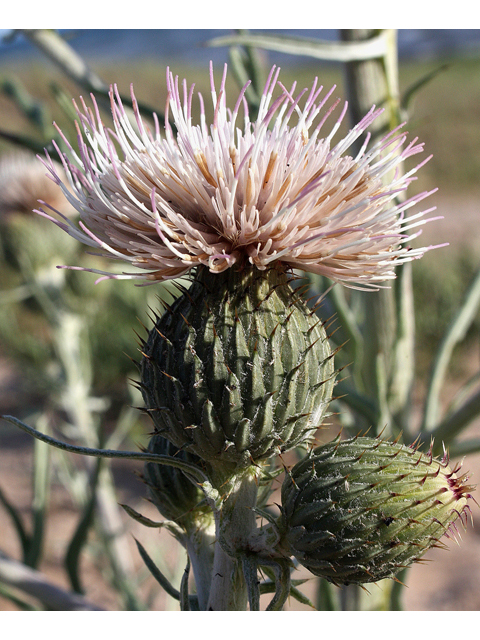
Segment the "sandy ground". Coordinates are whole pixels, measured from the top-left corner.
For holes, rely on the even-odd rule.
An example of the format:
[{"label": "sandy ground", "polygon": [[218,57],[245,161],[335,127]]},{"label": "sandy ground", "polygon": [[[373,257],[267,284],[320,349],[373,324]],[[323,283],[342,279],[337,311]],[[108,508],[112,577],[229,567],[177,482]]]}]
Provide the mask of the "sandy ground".
[{"label": "sandy ground", "polygon": [[[432,550],[425,556],[426,562],[412,567],[409,572],[404,597],[405,609],[411,611],[474,611],[480,609],[480,526],[473,527],[469,525],[466,532],[461,531],[462,539],[459,544],[452,540],[448,541],[448,550]],[[150,551],[163,547],[174,579],[179,581],[183,567],[183,553],[167,533],[143,527],[122,513],[121,518],[127,534],[129,560],[136,574],[143,577],[138,589],[139,596],[153,610],[176,609],[175,601],[163,594],[154,580],[147,573],[136,549],[134,536]],[[32,451],[32,441],[28,436],[3,423],[0,432],[0,486],[10,501],[18,507],[26,522],[30,522]],[[58,481],[53,483],[41,571],[56,585],[69,589],[68,579],[62,566],[62,559],[78,520],[78,515],[71,498]],[[477,232],[479,216],[476,199],[466,200],[460,209],[456,201],[443,198],[439,210],[446,218],[436,224],[433,232],[425,230],[425,241],[437,242],[455,236],[455,242],[468,242],[480,253],[480,236]],[[110,585],[102,570],[103,560],[86,553],[81,564],[86,596],[98,606],[110,611],[121,610],[123,606],[118,594]],[[116,462],[112,464],[120,502],[128,504],[150,518],[157,519],[157,512],[145,499],[145,487],[133,472],[142,470],[140,463]],[[21,403],[21,377],[12,364],[0,358],[0,412],[15,414],[15,407]],[[4,509],[0,505],[0,550],[14,558],[21,558],[20,546],[13,527]],[[472,482],[480,483],[480,454],[470,456],[463,467],[473,473]],[[480,419],[469,427],[464,436],[480,436]],[[16,610],[16,606],[0,596],[0,611]],[[289,609],[309,610],[292,600]],[[313,579],[305,587],[306,592],[312,594],[315,588]],[[364,602],[367,607],[375,600],[375,586],[370,601],[367,596]],[[473,506],[474,517],[478,520],[479,509]],[[472,367],[478,367],[478,362],[472,361]],[[302,576],[309,577],[308,572],[300,572]]]}]

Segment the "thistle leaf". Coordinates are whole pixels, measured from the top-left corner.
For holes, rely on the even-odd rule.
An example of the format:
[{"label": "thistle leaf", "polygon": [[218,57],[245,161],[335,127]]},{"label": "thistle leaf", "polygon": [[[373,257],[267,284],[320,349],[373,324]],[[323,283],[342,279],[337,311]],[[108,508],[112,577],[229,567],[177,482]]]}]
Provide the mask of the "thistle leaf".
[{"label": "thistle leaf", "polygon": [[214,47],[240,45],[255,47],[295,55],[306,56],[324,60],[343,62],[383,57],[387,50],[387,38],[385,32],[390,30],[383,30],[378,36],[362,42],[332,42],[298,36],[292,36],[257,34],[242,34],[223,36],[209,40],[205,45]]}]

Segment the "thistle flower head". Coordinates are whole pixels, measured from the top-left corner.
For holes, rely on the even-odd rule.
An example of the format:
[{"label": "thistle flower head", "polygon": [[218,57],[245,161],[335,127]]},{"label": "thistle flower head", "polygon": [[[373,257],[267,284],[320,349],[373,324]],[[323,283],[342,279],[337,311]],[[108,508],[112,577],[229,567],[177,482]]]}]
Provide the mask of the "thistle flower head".
[{"label": "thistle flower head", "polygon": [[[289,91],[278,81],[279,69],[272,68],[262,95],[256,120],[250,122],[244,86],[231,110],[226,105],[226,65],[218,92],[211,73],[211,94],[214,110],[213,122],[208,126],[201,94],[199,123],[194,123],[192,113],[194,86],[183,85],[167,70],[168,92],[164,135],[156,118],[154,130],[142,119],[132,90],[134,122],[130,119],[115,86],[110,91],[114,130],[105,127],[93,96],[93,110],[82,101],[78,112],[78,153],[67,141],[68,153],[61,154],[72,195],[48,156],[45,163],[71,203],[80,213],[79,227],[65,219],[52,218],[72,236],[110,257],[130,264],[134,268],[123,273],[98,272],[107,277],[136,278],[149,282],[178,277],[199,264],[216,273],[247,262],[263,270],[277,261],[354,286],[375,287],[378,282],[394,278],[396,265],[423,255],[427,248],[411,249],[409,230],[424,223],[426,211],[405,217],[405,212],[429,195],[427,191],[398,203],[397,196],[404,192],[425,160],[405,174],[399,168],[406,159],[423,151],[423,143],[408,140],[398,127],[368,149],[366,143],[354,158],[347,152],[383,110],[374,108],[335,145],[332,141],[346,112],[346,103],[336,119],[333,113],[338,103],[325,107],[334,89],[325,94],[315,78],[312,87],[295,94],[295,84]],[[328,120],[334,123],[325,133]]]},{"label": "thistle flower head", "polygon": [[441,537],[456,537],[458,521],[465,527],[470,508],[468,502],[474,487],[467,484],[467,474],[459,475],[460,465],[451,470],[446,456],[441,460],[434,460],[431,449],[428,455],[410,447],[376,438],[357,437],[346,441],[336,440],[316,449],[292,469],[282,485],[282,513],[285,543],[291,554],[313,573],[335,584],[366,583],[394,577],[397,572],[420,559],[429,548],[443,545]]},{"label": "thistle flower head", "polygon": [[[0,159],[0,220],[16,214],[31,214],[41,200],[48,204],[47,206],[61,209],[64,214],[71,213],[71,207],[60,188],[45,176],[44,168],[38,162],[34,154],[26,151],[17,151],[3,155]],[[50,165],[60,180],[67,181],[62,167],[57,162]]]},{"label": "thistle flower head", "polygon": [[[2,267],[7,266],[18,272],[23,272],[26,263],[41,278],[45,285],[58,287],[66,279],[55,268],[59,261],[76,259],[78,252],[78,243],[71,238],[67,237],[57,228],[32,213],[40,201],[52,208],[59,208],[65,216],[71,216],[76,213],[67,200],[61,188],[46,176],[44,167],[39,163],[35,155],[29,151],[22,150],[6,153],[0,157],[0,252]],[[66,179],[62,166],[57,163],[52,163],[57,175]],[[41,235],[42,241],[38,242]]]}]

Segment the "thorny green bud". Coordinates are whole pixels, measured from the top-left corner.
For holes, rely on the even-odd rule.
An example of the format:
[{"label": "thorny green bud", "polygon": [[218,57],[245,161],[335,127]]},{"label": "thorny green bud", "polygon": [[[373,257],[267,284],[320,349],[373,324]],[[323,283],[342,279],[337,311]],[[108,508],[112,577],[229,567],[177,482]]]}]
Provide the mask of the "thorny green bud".
[{"label": "thorny green bud", "polygon": [[445,455],[442,460],[433,459],[431,450],[427,455],[411,447],[375,438],[359,437],[344,441],[335,440],[314,450],[286,475],[282,488],[282,545],[303,565],[313,573],[335,584],[366,583],[394,577],[397,572],[420,558],[431,547],[442,546],[441,537],[455,535],[457,519],[465,526],[469,507],[467,503],[473,488],[465,484],[466,475],[458,476],[459,466],[451,470]]},{"label": "thorny green bud", "polygon": [[[162,515],[168,520],[173,520],[186,529],[198,526],[199,521],[203,519],[212,512],[207,504],[202,490],[179,469],[154,463],[149,461],[144,468],[143,480],[147,484],[149,497]],[[153,435],[149,443],[148,452],[178,457],[183,460],[194,463],[198,461],[198,457],[179,450],[171,443],[160,435]]]},{"label": "thorny green bud", "polygon": [[141,367],[141,387],[147,409],[158,432],[181,449],[193,453],[217,468],[227,464],[239,469],[292,448],[308,439],[321,423],[331,398],[335,375],[333,359],[325,329],[320,320],[290,285],[283,266],[260,271],[255,267],[231,268],[221,274],[213,274],[201,267],[194,282],[157,321],[144,346]]}]

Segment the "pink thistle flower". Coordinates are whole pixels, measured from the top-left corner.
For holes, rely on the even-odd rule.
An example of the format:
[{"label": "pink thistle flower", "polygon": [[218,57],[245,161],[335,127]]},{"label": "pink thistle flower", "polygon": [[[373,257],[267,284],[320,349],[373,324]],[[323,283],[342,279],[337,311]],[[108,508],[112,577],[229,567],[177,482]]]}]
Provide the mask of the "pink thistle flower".
[{"label": "pink thistle flower", "polygon": [[[200,264],[217,273],[248,262],[263,270],[276,261],[353,286],[376,288],[376,283],[394,278],[396,265],[422,256],[428,248],[411,248],[408,243],[419,234],[406,233],[428,221],[424,216],[435,208],[406,217],[404,213],[433,192],[423,192],[400,203],[396,197],[404,192],[427,159],[405,174],[399,168],[406,159],[423,151],[423,145],[415,139],[408,144],[400,126],[368,149],[366,143],[354,158],[346,152],[383,110],[374,108],[334,146],[331,142],[346,112],[347,104],[326,137],[319,135],[338,102],[321,114],[333,89],[323,96],[317,81],[294,97],[295,84],[289,92],[278,80],[279,69],[272,68],[262,95],[256,122],[250,122],[243,88],[232,111],[226,107],[226,65],[218,94],[210,67],[211,93],[214,109],[213,123],[207,127],[203,99],[200,93],[200,123],[192,123],[193,85],[180,88],[178,80],[167,69],[167,96],[165,134],[161,136],[157,119],[154,131],[142,120],[132,91],[136,128],[132,125],[115,86],[110,91],[114,130],[106,129],[93,96],[93,110],[82,101],[78,109],[78,153],[66,140],[69,151],[61,156],[68,184],[64,183],[48,154],[44,163],[72,206],[81,214],[78,226],[58,212],[54,218],[39,210],[84,244],[101,249],[102,255],[129,263],[136,270],[122,273],[94,271],[110,278],[135,278],[150,282],[179,277]],[[167,120],[170,113],[176,128],[175,134]],[[281,88],[279,97],[273,97],[275,87]],[[243,129],[238,123],[243,106]],[[393,177],[385,184],[386,175]]]},{"label": "pink thistle flower", "polygon": [[[6,153],[0,157],[0,222],[15,215],[31,215],[40,200],[48,204],[47,206],[58,208],[63,210],[65,214],[72,215],[72,210],[61,189],[46,176],[44,169],[38,162],[34,153],[22,150]],[[65,180],[63,169],[57,162],[54,166],[55,172]]]}]

